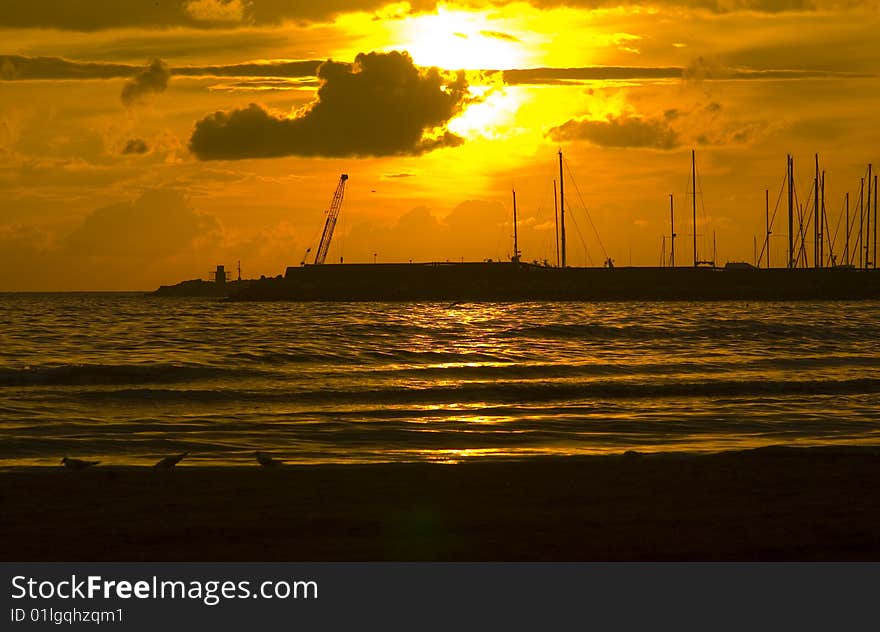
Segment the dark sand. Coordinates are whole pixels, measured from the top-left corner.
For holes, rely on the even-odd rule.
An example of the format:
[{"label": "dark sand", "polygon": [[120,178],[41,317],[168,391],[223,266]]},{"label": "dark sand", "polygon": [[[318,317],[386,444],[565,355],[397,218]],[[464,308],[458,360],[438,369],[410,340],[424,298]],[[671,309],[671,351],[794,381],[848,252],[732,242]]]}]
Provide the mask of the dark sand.
[{"label": "dark sand", "polygon": [[138,468],[96,468],[78,473],[49,467],[0,471],[0,561],[289,561],[426,560],[430,561],[533,560],[880,560],[880,450],[851,448],[803,449],[772,448],[705,456],[631,456],[558,458],[449,465],[415,464],[211,468],[181,467],[169,476]]}]

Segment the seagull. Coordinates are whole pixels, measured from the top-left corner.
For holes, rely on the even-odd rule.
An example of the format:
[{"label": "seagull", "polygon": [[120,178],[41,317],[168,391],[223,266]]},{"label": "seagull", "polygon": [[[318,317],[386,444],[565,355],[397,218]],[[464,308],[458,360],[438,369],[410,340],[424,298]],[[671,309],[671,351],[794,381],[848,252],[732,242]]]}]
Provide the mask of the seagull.
[{"label": "seagull", "polygon": [[89,461],[64,457],[61,461],[62,464],[69,469],[74,470],[80,470],[85,469],[91,466],[97,465],[100,461]]},{"label": "seagull", "polygon": [[273,458],[267,454],[257,451],[254,455],[259,464],[265,467],[274,467],[284,464],[280,461]]},{"label": "seagull", "polygon": [[153,466],[153,470],[163,470],[167,471],[171,470],[184,458],[190,453],[187,451],[178,455],[170,456],[163,458]]}]

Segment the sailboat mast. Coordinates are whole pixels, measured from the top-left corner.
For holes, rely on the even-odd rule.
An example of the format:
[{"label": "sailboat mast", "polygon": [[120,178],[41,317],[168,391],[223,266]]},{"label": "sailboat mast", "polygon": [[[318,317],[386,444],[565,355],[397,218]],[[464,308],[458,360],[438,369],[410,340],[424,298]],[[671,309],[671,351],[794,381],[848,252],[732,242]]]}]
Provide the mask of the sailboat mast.
[{"label": "sailboat mast", "polygon": [[517,217],[516,194],[515,189],[516,188],[512,189],[513,207],[513,226],[514,248],[514,253],[512,259],[513,263],[518,263],[519,261],[518,236],[517,231]]},{"label": "sailboat mast", "polygon": [[560,230],[561,252],[561,267],[566,267],[566,243],[565,220],[564,191],[563,162],[563,156],[561,148],[558,153],[559,161],[559,194],[560,216]]},{"label": "sailboat mast", "polygon": [[871,229],[871,211],[872,189],[872,165],[868,164],[867,191],[866,220],[866,225],[864,241],[864,247],[865,251],[864,260],[864,266],[867,270],[870,266],[869,252]]},{"label": "sailboat mast", "polygon": [[859,212],[859,234],[858,234],[856,247],[858,252],[858,267],[862,268],[862,245],[864,229],[864,178],[860,178]]},{"label": "sailboat mast", "polygon": [[848,266],[850,262],[849,260],[850,244],[849,245],[850,236],[849,203],[849,192],[845,192],[845,218],[846,222],[845,227],[845,244],[844,263]]},{"label": "sailboat mast", "polygon": [[875,271],[877,268],[877,176],[878,175],[874,174],[874,256],[873,261]]},{"label": "sailboat mast", "polygon": [[694,267],[698,267],[697,248],[697,238],[696,199],[697,192],[696,191],[696,179],[695,156],[695,150],[692,149],[692,181],[693,203],[693,263]]},{"label": "sailboat mast", "polygon": [[673,194],[669,194],[670,204],[670,215],[671,237],[671,248],[670,267],[675,267],[675,247],[674,249],[676,235],[674,227],[674,209]]},{"label": "sailboat mast", "polygon": [[556,262],[558,268],[560,265],[560,256],[559,233],[559,219],[557,193],[557,182],[554,178],[553,184],[554,204],[555,234]]},{"label": "sailboat mast", "polygon": [[788,269],[794,268],[794,246],[793,223],[793,159],[791,155],[787,155],[787,176],[786,176],[788,187],[788,239],[789,243],[788,252]]},{"label": "sailboat mast", "polygon": [[771,264],[770,257],[770,239],[771,233],[769,223],[769,189],[765,189],[765,247],[767,258],[767,268],[769,269]]},{"label": "sailboat mast", "polygon": [[819,241],[821,237],[819,223],[820,225],[819,206],[819,167],[818,154],[815,154],[814,194],[814,268],[820,267],[820,250]]}]

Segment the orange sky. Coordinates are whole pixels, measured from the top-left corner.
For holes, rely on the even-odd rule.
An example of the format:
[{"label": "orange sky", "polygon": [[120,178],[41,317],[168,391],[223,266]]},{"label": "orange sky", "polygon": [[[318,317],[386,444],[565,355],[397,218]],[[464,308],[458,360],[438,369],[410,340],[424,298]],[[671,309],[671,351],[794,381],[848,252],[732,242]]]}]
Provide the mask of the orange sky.
[{"label": "orange sky", "polygon": [[[351,176],[330,260],[387,261],[505,258],[512,254],[510,189],[516,186],[524,260],[555,260],[553,202],[556,150],[563,149],[574,179],[566,182],[570,265],[601,265],[606,253],[620,265],[657,265],[668,224],[668,194],[675,195],[677,234],[690,240],[687,192],[691,148],[696,148],[701,187],[700,254],[710,258],[712,233],[716,236],[718,262],[753,259],[753,238],[763,238],[764,188],[771,189],[771,211],[783,180],[786,152],[795,155],[799,196],[806,201],[816,151],[826,174],[827,214],[835,226],[847,191],[856,197],[859,179],[878,156],[878,3],[795,0],[662,0],[655,2],[561,0],[384,3],[380,0],[309,2],[302,0],[132,0],[110,10],[103,1],[8,0],[0,26],[0,290],[149,289],[188,278],[205,277],[218,262],[233,267],[241,259],[244,276],[274,275],[300,262],[307,247],[314,246],[340,172]],[[771,248],[775,265],[782,265],[785,228],[780,207]]]}]

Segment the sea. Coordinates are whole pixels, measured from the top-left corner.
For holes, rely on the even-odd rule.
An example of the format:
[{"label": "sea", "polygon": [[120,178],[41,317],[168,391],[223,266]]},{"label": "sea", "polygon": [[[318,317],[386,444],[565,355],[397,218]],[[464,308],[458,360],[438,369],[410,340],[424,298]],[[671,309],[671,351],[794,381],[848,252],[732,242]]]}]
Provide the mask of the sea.
[{"label": "sea", "polygon": [[310,464],[426,461],[449,463],[491,459],[527,459],[555,455],[621,454],[627,452],[702,453],[770,446],[880,445],[880,302],[326,303],[236,303],[204,298],[162,298],[133,293],[0,294],[0,467],[57,465],[63,456],[93,459],[109,464],[150,465],[163,456],[189,451],[181,465],[251,465],[258,450],[289,463]]}]

